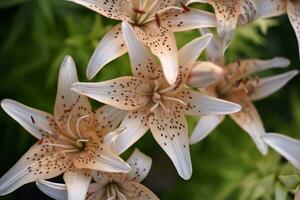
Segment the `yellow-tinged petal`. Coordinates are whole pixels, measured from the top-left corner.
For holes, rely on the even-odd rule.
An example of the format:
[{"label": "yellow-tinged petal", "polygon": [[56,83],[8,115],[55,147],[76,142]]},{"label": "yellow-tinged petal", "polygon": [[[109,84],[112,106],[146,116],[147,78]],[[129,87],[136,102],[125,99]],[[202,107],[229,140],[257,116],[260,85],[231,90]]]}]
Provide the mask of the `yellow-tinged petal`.
[{"label": "yellow-tinged petal", "polygon": [[137,77],[133,77],[127,76],[129,77],[122,77],[115,79],[98,83],[79,83],[73,84],[72,89],[80,94],[84,95],[101,102],[115,107],[120,109],[127,110],[135,110],[145,105],[149,102],[149,92],[151,91],[151,87],[146,79],[141,78]]},{"label": "yellow-tinged petal", "polygon": [[142,27],[134,27],[138,36],[151,50],[159,59],[166,79],[171,85],[175,83],[176,78],[178,74],[178,61],[177,48],[175,38],[173,33],[165,26],[161,24],[160,25],[155,22],[152,22]]},{"label": "yellow-tinged petal", "polygon": [[268,151],[268,148],[266,144],[262,141],[261,136],[265,135],[265,130],[261,119],[255,107],[248,96],[247,95],[244,91],[239,91],[241,92],[236,92],[230,95],[227,99],[234,102],[238,103],[241,105],[243,109],[239,112],[230,115],[231,118],[242,128],[247,132],[255,143],[259,151],[264,155],[266,155]]}]

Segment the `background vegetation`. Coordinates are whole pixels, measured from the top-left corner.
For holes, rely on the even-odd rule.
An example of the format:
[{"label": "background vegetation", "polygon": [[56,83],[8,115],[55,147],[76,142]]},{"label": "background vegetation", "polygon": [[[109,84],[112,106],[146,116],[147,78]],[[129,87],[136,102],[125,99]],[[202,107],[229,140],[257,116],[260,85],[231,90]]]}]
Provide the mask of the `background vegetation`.
[{"label": "background vegetation", "polygon": [[[57,76],[60,63],[65,55],[69,54],[74,57],[82,81],[86,81],[85,72],[88,61],[99,40],[116,22],[102,17],[87,9],[62,0],[0,0],[0,98],[11,98],[36,108],[52,113],[56,90]],[[273,151],[266,157],[260,155],[248,135],[237,127],[231,120],[227,119],[221,126],[203,141],[191,147],[194,172],[191,181],[184,181],[180,179],[170,161],[153,139],[151,134],[147,134],[136,146],[153,158],[153,168],[144,183],[164,200],[179,199],[197,200],[202,199],[213,200],[234,199],[291,199],[291,193],[286,193],[295,188],[300,179],[295,169]],[[237,33],[233,43],[227,54],[228,61],[244,58],[270,58],[276,56],[284,56],[292,60],[291,69],[299,69],[300,64],[298,58],[296,38],[286,16],[270,20],[257,22],[242,28]],[[300,139],[300,79],[297,77],[279,92],[265,100],[256,103],[266,127],[267,131],[287,134]],[[1,134],[0,139],[0,175],[5,173],[35,141],[33,137],[1,110],[0,115]],[[105,80],[130,73],[128,57],[126,55],[105,67],[93,81]],[[34,184],[29,184],[8,195],[0,198],[9,200],[16,199],[48,199],[37,190]],[[198,31],[176,34],[179,47],[198,36]],[[276,74],[286,70],[273,70],[269,74]],[[190,123],[192,128],[196,120],[191,118]]]}]

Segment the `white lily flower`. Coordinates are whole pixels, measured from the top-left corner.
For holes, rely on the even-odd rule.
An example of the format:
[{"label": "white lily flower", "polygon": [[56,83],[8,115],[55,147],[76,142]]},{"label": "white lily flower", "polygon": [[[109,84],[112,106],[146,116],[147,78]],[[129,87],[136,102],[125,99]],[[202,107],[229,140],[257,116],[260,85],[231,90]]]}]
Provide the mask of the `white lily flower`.
[{"label": "white lily flower", "polygon": [[218,32],[221,42],[221,50],[222,56],[228,47],[234,35],[235,30],[238,26],[246,24],[258,19],[268,18],[278,16],[287,13],[296,34],[298,40],[299,52],[300,52],[300,12],[300,0],[192,0],[195,2],[208,3],[212,5],[215,11],[217,19],[217,24]]},{"label": "white lily flower", "polygon": [[[90,184],[88,191],[87,200],[105,200],[120,199],[127,200],[125,199],[140,200],[158,200],[159,198],[152,192],[147,188],[140,183],[148,174],[150,170],[152,162],[151,158],[145,155],[136,149],[127,161],[127,163],[133,168],[130,172],[126,174],[116,173],[112,173],[94,172],[93,175],[95,182]],[[37,183],[38,188],[46,194],[51,197],[58,200],[63,200],[67,199],[68,195],[67,188],[65,184],[54,183],[47,181],[43,180],[39,180]]]},{"label": "white lily flower", "polygon": [[271,147],[284,157],[293,164],[296,168],[300,170],[300,140],[297,140],[287,136],[275,133],[269,133],[263,136],[262,137],[263,141],[265,142]]},{"label": "white lily flower", "polygon": [[149,128],[155,139],[172,160],[180,176],[185,179],[189,179],[192,173],[192,169],[189,148],[187,120],[184,115],[201,115],[224,114],[233,113],[238,111],[242,108],[237,104],[207,96],[186,87],[186,83],[189,77],[191,68],[194,67],[195,62],[201,53],[208,44],[213,35],[209,34],[194,40],[188,44],[179,51],[179,67],[180,71],[175,85],[169,85],[163,75],[160,66],[157,65],[153,56],[144,44],[138,38],[132,27],[127,22],[123,22],[123,28],[124,38],[128,48],[132,68],[133,76],[129,76],[98,83],[74,83],[72,89],[77,92],[99,101],[123,110],[130,110],[120,126],[126,128],[124,131],[116,135],[109,135],[110,138],[116,138],[112,145],[117,153],[122,153],[143,136]]},{"label": "white lily flower", "polygon": [[[207,50],[208,57],[215,61],[224,68],[219,67],[220,70],[223,70],[223,77],[215,84],[206,88],[206,92],[211,95],[226,100],[238,103],[243,107],[242,111],[235,113],[229,115],[236,123],[250,135],[259,150],[263,155],[267,154],[268,149],[266,144],[262,141],[261,136],[266,133],[261,119],[252,101],[254,101],[262,99],[274,93],[280,89],[290,81],[294,77],[298,74],[298,70],[292,70],[288,72],[265,78],[259,79],[256,73],[270,69],[287,67],[290,63],[286,58],[281,58],[279,57],[267,60],[260,60],[256,59],[242,60],[225,66],[223,63],[224,59],[220,58],[220,55],[215,53],[214,49],[219,46],[215,43],[211,43]],[[191,144],[197,143],[203,139],[224,120],[224,116],[203,116],[199,121],[190,139]]]},{"label": "white lily flower", "polygon": [[[210,27],[215,27],[216,23],[215,16],[211,13],[192,8],[187,7],[189,2],[185,0],[172,0],[168,1],[164,0],[147,0],[143,1],[133,0],[68,0],[84,6],[102,15],[116,20],[127,21],[132,25],[139,38],[143,41],[160,60],[162,65],[162,68],[167,80],[171,84],[175,83],[178,72],[178,60],[176,43],[173,32],[189,30],[197,28]],[[87,76],[89,79],[93,78],[104,65],[127,52],[127,48],[125,44],[120,23],[113,28],[102,38],[89,63],[87,71]]]},{"label": "white lily flower", "polygon": [[70,56],[66,56],[60,68],[58,88],[55,106],[54,115],[49,114],[29,107],[12,100],[6,99],[1,102],[2,108],[13,118],[18,122],[39,141],[30,148],[23,156],[0,180],[0,195],[4,195],[12,192],[23,185],[41,179],[49,179],[64,174],[64,178],[69,194],[71,200],[75,195],[77,199],[84,199],[91,179],[91,170],[98,170],[108,172],[122,172],[126,173],[130,170],[130,166],[108,148],[100,142],[104,135],[104,131],[110,131],[117,127],[125,113],[124,112],[109,106],[104,106],[94,113],[87,98],[79,95],[70,90],[71,83],[78,82],[75,64],[73,60]]}]

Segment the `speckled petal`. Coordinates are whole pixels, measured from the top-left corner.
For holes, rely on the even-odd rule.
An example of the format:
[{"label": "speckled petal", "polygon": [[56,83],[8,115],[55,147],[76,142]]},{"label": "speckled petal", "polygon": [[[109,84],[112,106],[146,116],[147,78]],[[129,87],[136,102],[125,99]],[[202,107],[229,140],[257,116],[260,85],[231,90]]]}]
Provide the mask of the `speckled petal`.
[{"label": "speckled petal", "polygon": [[152,163],[152,159],[148,156],[144,154],[137,149],[134,150],[134,151],[127,161],[127,163],[131,166],[132,170],[126,175],[132,179],[130,180],[141,182],[148,174],[151,168]]},{"label": "speckled petal", "polygon": [[286,85],[287,83],[297,75],[298,75],[299,71],[297,70],[293,70],[288,72],[273,76],[266,78],[261,79],[258,83],[253,83],[254,87],[254,88],[249,95],[252,100],[259,100],[264,98],[276,92]]},{"label": "speckled petal", "polygon": [[107,147],[106,146],[99,143],[99,147],[98,149],[92,148],[89,150],[85,150],[85,152],[76,157],[73,162],[76,168],[83,169],[83,168],[101,171],[108,172],[117,172],[126,173],[130,171],[131,169],[129,165],[119,157],[115,154]]},{"label": "speckled petal", "polygon": [[226,49],[227,49],[234,35],[234,33],[238,23],[238,19],[241,13],[240,4],[239,0],[209,0],[208,2],[213,6],[216,14],[217,19],[217,23],[218,33],[220,38],[222,42],[222,53],[224,53]]},{"label": "speckled petal", "polygon": [[79,83],[73,84],[72,89],[77,92],[81,94],[89,97],[98,101],[115,107],[120,109],[127,110],[134,110],[139,108],[147,104],[150,99],[149,99],[148,95],[151,90],[151,87],[148,82],[144,79],[137,77],[131,77],[122,77],[115,79],[98,83]]},{"label": "speckled petal", "polygon": [[67,125],[69,124],[72,130],[74,129],[74,125],[78,118],[79,117],[92,114],[92,110],[89,102],[87,98],[79,95],[70,89],[72,84],[78,82],[78,79],[76,67],[74,61],[71,56],[66,56],[63,61],[60,68],[59,72],[58,85],[55,105],[54,114],[55,119],[57,123],[64,133],[69,133],[72,138],[72,136],[69,132]]},{"label": "speckled petal", "polygon": [[196,126],[190,138],[190,144],[194,144],[202,140],[209,134],[224,120],[224,116],[220,115],[219,116],[215,115],[210,115],[212,116],[205,116],[201,117]]},{"label": "speckled petal", "polygon": [[212,63],[208,62],[197,62],[194,67],[190,73],[190,75],[186,84],[192,87],[203,88],[205,88],[215,83],[220,80],[223,76],[223,69],[220,67]]},{"label": "speckled petal", "polygon": [[92,178],[91,174],[91,170],[83,169],[76,169],[75,167],[71,167],[68,171],[65,172],[63,178],[65,182],[67,188],[68,196],[68,200],[75,200],[73,199],[80,200],[85,200],[89,185]]},{"label": "speckled petal", "polygon": [[169,28],[174,32],[185,31],[199,28],[210,27],[215,27],[216,25],[216,19],[215,15],[209,12],[204,11],[197,9],[192,8],[188,8],[189,12],[184,9],[180,8],[172,8],[157,17],[159,17],[163,25]]},{"label": "speckled petal", "polygon": [[108,105],[105,105],[96,110],[97,124],[95,130],[98,136],[102,139],[103,136],[111,131],[115,130],[119,125],[126,115],[127,113],[127,111],[121,110]]},{"label": "speckled petal", "polygon": [[125,117],[120,126],[120,128],[125,130],[118,133],[111,133],[106,136],[104,140],[104,143],[108,145],[112,148],[112,150],[118,154],[120,154],[127,150],[130,147],[136,142],[146,133],[149,128],[148,124],[148,120],[146,111],[143,109],[139,109],[141,110],[133,111],[129,111],[127,115]]},{"label": "speckled petal", "polygon": [[23,185],[28,183],[33,182],[39,179],[47,179],[52,178],[58,176],[63,173],[68,169],[71,164],[70,160],[64,156],[53,152],[52,148],[48,149],[45,145],[37,143],[29,149],[15,165],[5,174],[1,177],[0,182],[0,195],[4,195],[12,192]]},{"label": "speckled petal", "polygon": [[160,107],[155,110],[152,115],[149,116],[149,125],[152,133],[156,141],[160,145],[170,158],[175,166],[179,174],[182,178],[186,180],[190,179],[192,172],[192,167],[189,148],[188,131],[187,122],[179,106],[171,104],[168,108],[171,112],[167,112]]},{"label": "speckled petal", "polygon": [[162,76],[162,72],[161,67],[157,66],[156,61],[154,57],[146,46],[144,42],[140,41],[138,37],[135,32],[131,26],[131,25],[126,22],[123,22],[122,25],[123,33],[126,45],[127,46],[131,64],[132,72],[134,76],[138,76],[143,78],[154,79],[155,79]]},{"label": "speckled petal", "polygon": [[56,132],[56,126],[55,128],[54,118],[52,115],[26,106],[13,100],[7,99],[5,99],[1,101],[1,106],[5,111],[5,112],[18,122],[21,125],[30,133],[35,137],[39,139],[43,138],[42,137],[45,132],[49,133],[53,133]]},{"label": "speckled petal", "polygon": [[249,23],[256,19],[258,16],[258,8],[256,2],[256,0],[241,0],[240,3],[240,14],[238,24],[240,25],[244,25]]},{"label": "speckled petal", "polygon": [[92,193],[87,199],[88,200],[106,200],[107,198],[106,193],[106,189],[104,188],[99,188],[96,192]]},{"label": "speckled petal", "polygon": [[121,184],[119,187],[120,192],[122,192],[128,199],[133,200],[159,200],[159,198],[151,191],[147,188],[141,184],[137,182],[133,182],[126,182],[125,184]]},{"label": "speckled petal", "polygon": [[178,53],[179,61],[179,65],[182,66],[187,66],[192,63],[196,62],[196,61],[203,51],[209,44],[213,36],[212,34],[206,34],[202,36],[193,40],[181,48]]},{"label": "speckled petal", "polygon": [[241,110],[241,106],[235,103],[234,103],[205,95],[198,92],[186,89],[185,89],[178,94],[177,93],[177,98],[181,99],[183,101],[188,104],[185,108],[185,114],[188,115],[194,116],[215,115],[221,115],[233,113],[237,112]]},{"label": "speckled petal", "polygon": [[299,58],[300,60],[300,1],[294,0],[288,0],[287,7],[287,11],[289,18],[294,30],[297,37],[298,42]]},{"label": "speckled petal", "polygon": [[151,50],[159,59],[161,63],[162,68],[167,81],[171,84],[175,84],[174,83],[178,74],[178,61],[177,48],[175,38],[173,32],[170,31],[170,29],[162,25],[162,24],[158,26],[155,22],[151,22],[143,27],[134,27],[136,32],[138,36]]},{"label": "speckled petal", "polygon": [[278,16],[283,14],[286,13],[287,4],[287,0],[256,0],[256,1],[258,8],[258,18],[268,18]]},{"label": "speckled petal", "polygon": [[68,199],[68,195],[67,188],[65,184],[56,183],[44,180],[38,180],[36,183],[37,187],[45,194],[50,197],[56,200],[64,200]]},{"label": "speckled petal", "polygon": [[254,142],[255,142],[258,149],[263,155],[266,155],[268,151],[268,148],[266,144],[262,141],[261,136],[265,135],[265,130],[261,119],[254,105],[251,101],[250,99],[245,92],[241,91],[240,92],[234,93],[227,99],[231,101],[238,103],[243,107],[242,111],[230,115],[231,118],[242,128],[248,133]]},{"label": "speckled petal", "polygon": [[280,134],[273,133],[269,133],[262,137],[262,138],[268,145],[274,149],[279,153],[293,164],[296,168],[300,170],[300,141]]},{"label": "speckled petal", "polygon": [[112,19],[121,20],[131,20],[130,16],[132,7],[131,1],[129,0],[67,0],[73,2],[86,7],[104,16]]},{"label": "speckled petal", "polygon": [[125,45],[124,40],[122,33],[121,24],[118,24],[109,30],[102,38],[91,58],[88,65],[86,75],[88,79],[92,79],[106,64],[117,58],[121,56],[127,52],[127,49]]}]

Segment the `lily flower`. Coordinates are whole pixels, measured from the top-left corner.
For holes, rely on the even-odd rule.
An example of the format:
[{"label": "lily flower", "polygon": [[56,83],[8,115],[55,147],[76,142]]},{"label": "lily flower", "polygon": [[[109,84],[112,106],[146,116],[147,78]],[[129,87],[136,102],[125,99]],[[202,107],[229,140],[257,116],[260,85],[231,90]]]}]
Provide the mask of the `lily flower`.
[{"label": "lily flower", "polygon": [[[175,38],[173,32],[189,30],[197,28],[210,27],[215,27],[216,23],[215,16],[211,13],[188,7],[189,1],[185,0],[172,0],[168,1],[164,0],[147,0],[143,1],[133,0],[68,0],[84,6],[104,16],[117,20],[130,22],[138,36],[151,50],[160,60],[164,74],[166,75],[167,80],[171,85],[175,82],[178,72],[177,48]],[[114,27],[103,37],[91,58],[87,70],[87,76],[89,79],[93,78],[102,67],[111,61],[119,57],[128,51],[123,39],[121,24],[119,24]]]},{"label": "lily flower", "polygon": [[[87,200],[103,200],[118,199],[151,200],[158,200],[159,198],[152,192],[147,188],[140,183],[148,174],[150,170],[152,162],[151,158],[136,149],[126,162],[133,168],[130,172],[126,174],[122,173],[107,173],[96,171],[93,172],[93,177],[96,183],[91,183],[88,191]],[[46,194],[51,197],[58,200],[62,200],[67,199],[68,196],[66,184],[60,184],[47,181],[43,180],[39,180],[37,183],[38,188]]]},{"label": "lily flower", "polygon": [[[255,143],[260,152],[264,155],[267,154],[268,149],[266,144],[262,141],[261,136],[266,133],[260,116],[253,103],[253,101],[260,100],[274,93],[280,89],[298,74],[298,70],[292,70],[288,72],[273,76],[259,79],[256,74],[263,71],[274,68],[282,68],[286,67],[291,63],[285,58],[281,58],[279,57],[267,60],[251,59],[238,61],[227,65],[222,64],[224,60],[216,55],[210,54],[216,46],[216,43],[209,46],[207,51],[208,57],[213,60],[218,61],[221,66],[220,70],[223,70],[223,75],[217,83],[206,88],[205,91],[210,95],[240,104],[243,108],[240,112],[234,113],[229,115],[239,126],[247,132]],[[196,127],[191,136],[190,141],[191,144],[197,143],[203,139],[223,121],[224,116],[207,116],[201,117]]]},{"label": "lily flower", "polygon": [[156,64],[155,59],[143,42],[139,40],[133,28],[127,22],[123,22],[123,30],[124,38],[128,48],[131,64],[133,76],[122,77],[107,81],[98,83],[74,83],[72,89],[81,94],[101,102],[115,107],[121,109],[130,111],[119,126],[126,128],[123,132],[116,134],[108,134],[109,140],[115,139],[112,145],[115,151],[119,154],[123,152],[138,140],[150,129],[155,139],[172,160],[180,176],[185,179],[189,179],[192,173],[192,169],[189,148],[187,120],[184,115],[191,115],[195,116],[217,114],[226,114],[236,112],[241,109],[239,105],[204,95],[185,86],[189,75],[190,69],[199,56],[202,51],[208,44],[212,36],[209,34],[194,40],[181,49],[178,54],[179,66],[180,71],[175,85],[169,85],[164,77],[160,66]]},{"label": "lily flower", "polygon": [[269,133],[263,136],[262,137],[263,141],[265,142],[271,147],[284,157],[293,164],[296,168],[300,170],[300,153],[299,155],[300,149],[300,141],[287,136],[275,133]]},{"label": "lily flower", "polygon": [[217,19],[217,30],[220,38],[221,46],[221,54],[223,55],[225,51],[229,46],[234,35],[235,30],[237,26],[244,25],[258,19],[268,18],[278,16],[287,13],[289,17],[291,23],[298,39],[299,49],[300,47],[300,25],[299,27],[300,19],[300,0],[193,0],[193,2],[209,3],[214,8]]},{"label": "lily flower", "polygon": [[[108,131],[116,128],[122,118],[123,112],[108,106],[104,106],[94,113],[87,98],[79,95],[70,90],[71,84],[78,81],[75,63],[71,57],[67,56],[62,63],[59,74],[59,80],[54,112],[54,115],[28,107],[22,104],[12,100],[6,99],[1,102],[1,105],[4,110],[30,133],[39,140],[21,158],[0,180],[0,195],[4,195],[12,192],[23,185],[41,179],[49,179],[64,174],[63,177],[68,189],[69,199],[84,199],[91,179],[91,170],[98,170],[108,172],[121,172],[125,173],[130,170],[130,166],[117,155],[112,152],[108,147],[100,143],[104,131]],[[80,188],[76,187],[80,184]]]}]

